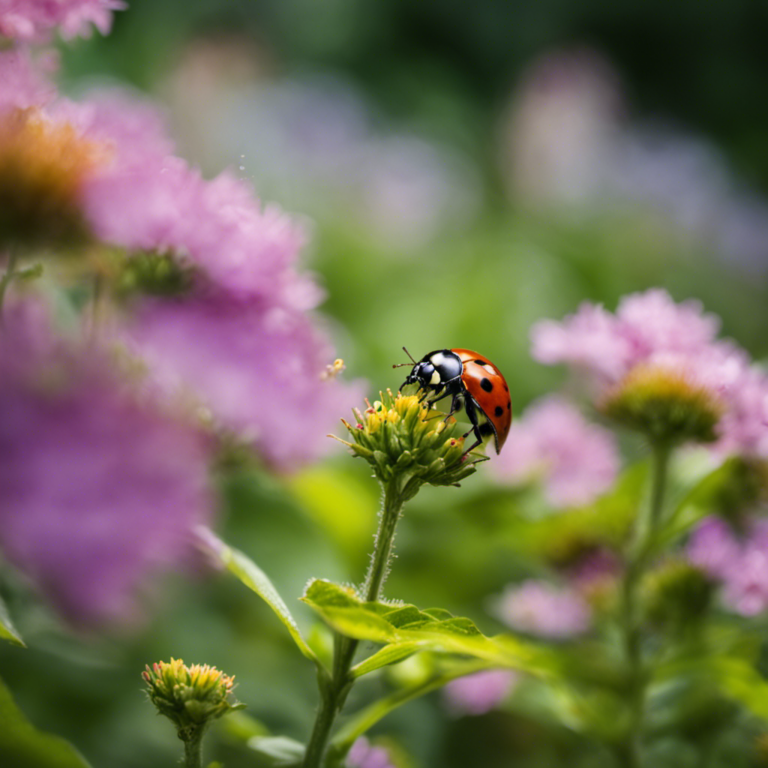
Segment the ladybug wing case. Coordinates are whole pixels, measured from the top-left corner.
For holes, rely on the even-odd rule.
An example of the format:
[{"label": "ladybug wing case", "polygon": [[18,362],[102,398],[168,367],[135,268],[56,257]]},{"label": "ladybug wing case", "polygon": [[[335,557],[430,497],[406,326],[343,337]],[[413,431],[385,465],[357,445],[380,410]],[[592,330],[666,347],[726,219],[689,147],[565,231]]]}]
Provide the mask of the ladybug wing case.
[{"label": "ladybug wing case", "polygon": [[512,411],[508,385],[499,370],[490,360],[470,350],[458,349],[452,351],[458,354],[463,364],[462,380],[467,391],[488,420],[494,432],[496,452],[499,453],[508,435],[512,420]]}]

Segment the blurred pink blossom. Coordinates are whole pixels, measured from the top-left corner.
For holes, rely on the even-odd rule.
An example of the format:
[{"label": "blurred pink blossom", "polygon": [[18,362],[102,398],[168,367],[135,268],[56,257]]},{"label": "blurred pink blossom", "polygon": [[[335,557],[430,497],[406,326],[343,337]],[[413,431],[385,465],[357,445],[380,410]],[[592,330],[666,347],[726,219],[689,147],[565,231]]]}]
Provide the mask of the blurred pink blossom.
[{"label": "blurred pink blossom", "polygon": [[616,478],[620,462],[615,439],[609,431],[586,421],[577,408],[563,398],[552,396],[543,399],[530,406],[522,418],[513,427],[507,440],[504,451],[492,465],[495,474],[501,482],[521,483],[538,478],[543,482],[547,500],[556,507],[578,506],[588,504],[611,487]]},{"label": "blurred pink blossom", "polygon": [[746,352],[730,341],[717,338],[719,319],[705,312],[699,302],[692,300],[675,303],[664,289],[653,289],[623,297],[614,315],[599,306],[584,303],[575,314],[559,322],[547,320],[536,323],[531,332],[533,357],[545,364],[565,363],[585,381],[597,399],[639,365],[662,368],[681,375],[693,385],[708,389],[723,407],[716,450],[768,456],[768,377],[757,367],[752,365]]},{"label": "blurred pink blossom", "polygon": [[331,448],[326,435],[349,408],[363,396],[362,387],[319,378],[327,362],[333,359],[333,351],[325,335],[316,326],[316,320],[301,312],[266,301],[239,303],[214,297],[192,297],[187,299],[142,301],[121,331],[131,351],[147,363],[153,379],[171,398],[185,394],[210,411],[215,423],[233,431],[256,447],[261,455],[275,466],[288,469]]},{"label": "blurred pink blossom", "polygon": [[458,715],[479,715],[491,710],[500,704],[509,696],[519,680],[519,674],[512,670],[486,670],[455,679],[447,684],[443,690],[444,699],[450,711]]},{"label": "blurred pink blossom", "polygon": [[125,4],[120,0],[0,0],[0,35],[27,42],[39,42],[49,40],[57,29],[63,38],[68,39],[81,36],[86,37],[90,35],[92,24],[104,35],[110,31],[113,12],[125,8]]},{"label": "blurred pink blossom", "polygon": [[0,91],[0,114],[12,109],[26,109],[43,105],[51,100],[56,95],[56,89],[46,77],[45,72],[51,70],[55,65],[55,56],[48,54],[34,58],[30,50],[20,47],[0,51],[0,80],[2,84]]},{"label": "blurred pink blossom", "polygon": [[703,521],[693,533],[688,544],[687,553],[690,560],[722,583],[722,598],[724,603],[735,612],[745,616],[753,616],[768,610],[768,520],[762,519],[754,521],[742,536],[738,536],[724,520],[712,517]]},{"label": "blurred pink blossom", "polygon": [[379,746],[372,746],[366,737],[360,737],[355,741],[346,758],[346,764],[347,768],[394,768],[392,761],[386,748]]},{"label": "blurred pink blossom", "polygon": [[566,586],[559,587],[542,580],[529,579],[521,584],[508,585],[496,606],[496,612],[500,619],[513,629],[531,634],[554,639],[564,639],[587,631],[590,627],[592,619],[591,609],[582,596],[577,590]]},{"label": "blurred pink blossom", "polygon": [[138,618],[137,591],[153,573],[180,565],[192,551],[193,529],[212,518],[213,494],[208,475],[209,442],[196,427],[160,407],[145,393],[137,396],[129,379],[115,368],[103,349],[54,336],[43,308],[36,304],[6,300],[4,329],[0,337],[0,549],[70,620],[87,624]]}]

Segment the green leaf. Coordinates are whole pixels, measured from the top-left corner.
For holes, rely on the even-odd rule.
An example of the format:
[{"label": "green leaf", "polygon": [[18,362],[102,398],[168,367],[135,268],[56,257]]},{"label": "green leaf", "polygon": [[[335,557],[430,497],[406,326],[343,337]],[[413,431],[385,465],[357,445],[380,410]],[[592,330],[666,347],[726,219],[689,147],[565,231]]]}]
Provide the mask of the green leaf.
[{"label": "green leaf", "polygon": [[247,742],[248,747],[263,757],[273,766],[298,766],[303,762],[305,747],[302,743],[284,736],[265,736],[263,737],[254,737]]},{"label": "green leaf", "polygon": [[411,605],[362,602],[352,590],[324,580],[314,580],[308,587],[302,600],[316,610],[333,629],[348,637],[385,644],[385,648],[356,667],[356,676],[364,674],[415,652],[427,650],[450,654],[464,655],[480,659],[496,666],[516,668],[540,675],[552,674],[560,662],[545,650],[525,643],[510,635],[491,638],[485,637],[469,619],[453,617],[440,611],[437,615],[450,617],[438,618]]},{"label": "green leaf", "polygon": [[16,706],[9,691],[0,680],[0,765],[10,767],[59,768],[90,768],[88,762],[78,753],[76,749],[62,738],[39,731],[30,723]]},{"label": "green leaf", "polygon": [[0,598],[0,639],[4,639],[17,646],[26,647],[20,635],[16,629],[11,619],[4,601]]},{"label": "green leaf", "polygon": [[285,626],[300,651],[319,666],[321,666],[319,659],[303,638],[296,622],[285,603],[268,577],[258,566],[243,553],[227,545],[208,529],[204,529],[201,534],[201,539],[207,551],[212,555],[247,587],[260,596],[275,613]]}]

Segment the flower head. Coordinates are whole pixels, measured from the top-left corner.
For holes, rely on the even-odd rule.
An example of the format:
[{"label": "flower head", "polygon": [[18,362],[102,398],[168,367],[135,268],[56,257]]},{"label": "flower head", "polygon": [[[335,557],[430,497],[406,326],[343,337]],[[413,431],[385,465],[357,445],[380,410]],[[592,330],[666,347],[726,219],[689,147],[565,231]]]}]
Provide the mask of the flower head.
[{"label": "flower head", "polygon": [[422,484],[454,485],[475,471],[474,462],[464,462],[464,439],[453,435],[455,424],[447,424],[441,413],[430,408],[415,395],[394,395],[388,390],[386,394],[381,393],[381,400],[368,405],[364,413],[357,409],[353,411],[357,421],[354,426],[342,419],[352,438],[352,442],[340,440],[350,448],[353,454],[368,460],[381,483],[387,483],[396,478],[405,499],[411,498]]},{"label": "flower head", "polygon": [[712,603],[715,584],[712,578],[701,568],[686,560],[671,560],[647,575],[644,585],[646,608],[649,617],[654,623],[673,626],[677,629],[686,629],[700,621]]},{"label": "flower head", "polygon": [[21,245],[30,248],[49,246],[66,247],[86,241],[89,236],[89,228],[82,206],[82,195],[86,180],[105,151],[102,147],[86,140],[69,124],[52,121],[36,109],[10,111],[0,115],[0,244],[7,246]]},{"label": "flower head", "polygon": [[447,684],[443,690],[444,698],[450,711],[456,714],[480,715],[491,710],[504,701],[514,689],[519,679],[519,674],[512,670],[486,670],[455,679]]},{"label": "flower head", "polygon": [[588,504],[611,487],[617,475],[619,464],[618,449],[610,432],[587,422],[576,408],[567,401],[558,397],[548,397],[531,406],[509,435],[504,452],[492,465],[491,469],[501,482],[520,483],[538,477],[543,481],[547,500],[556,507],[577,506]]},{"label": "flower head", "polygon": [[235,679],[208,665],[185,665],[182,660],[172,658],[170,662],[159,662],[145,668],[142,676],[146,683],[148,696],[160,714],[170,719],[177,729],[180,738],[187,741],[194,732],[206,727],[210,722],[244,706],[230,700]]},{"label": "flower head", "polygon": [[655,289],[625,297],[614,314],[589,304],[582,305],[577,314],[559,323],[545,320],[533,327],[533,356],[546,364],[565,363],[573,367],[587,382],[598,407],[611,417],[658,440],[716,442],[717,449],[752,453],[768,450],[768,429],[765,424],[768,411],[768,379],[750,365],[747,354],[731,342],[715,338],[720,324],[714,316],[704,313],[699,302],[689,301],[676,304],[664,290]]}]

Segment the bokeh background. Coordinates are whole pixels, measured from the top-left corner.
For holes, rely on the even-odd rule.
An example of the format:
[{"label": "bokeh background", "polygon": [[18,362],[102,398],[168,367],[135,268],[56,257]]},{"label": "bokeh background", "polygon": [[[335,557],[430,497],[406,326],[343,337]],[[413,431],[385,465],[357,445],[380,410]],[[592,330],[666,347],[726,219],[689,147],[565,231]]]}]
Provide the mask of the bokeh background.
[{"label": "bokeh background", "polygon": [[[695,296],[723,319],[723,329],[761,360],[768,351],[768,102],[765,98],[768,4],[747,0],[708,4],[545,0],[540,3],[367,0],[131,0],[109,37],[78,41],[62,49],[62,86],[70,95],[116,85],[131,87],[164,105],[181,153],[211,176],[228,166],[252,182],[259,196],[312,223],[305,261],[328,291],[322,310],[348,368],[344,376],[367,378],[370,393],[400,384],[403,344],[417,357],[436,347],[470,347],[491,358],[507,376],[516,410],[560,383],[561,375],[530,360],[528,332],[534,320],[571,313],[584,300],[604,302],[611,310],[621,295],[661,284],[678,300]],[[236,676],[249,712],[276,731],[304,740],[317,702],[314,675],[267,608],[232,580],[204,573],[168,584],[135,635],[100,638],[67,635],[41,607],[12,606],[23,634],[36,637],[33,651],[0,646],[0,672],[33,722],[72,740],[97,767],[158,768],[176,761],[179,743],[144,700],[139,675],[144,663],[171,656],[218,665]],[[290,600],[312,576],[357,582],[363,575],[378,507],[378,490],[364,466],[329,443],[329,460],[282,478],[252,467],[226,473],[228,504],[219,523],[223,537],[252,555]],[[461,489],[426,489],[410,507],[397,537],[397,558],[386,595],[472,617],[488,633],[501,629],[489,611],[489,599],[530,567],[531,541],[521,547],[518,498],[479,473]],[[435,693],[392,714],[373,731],[390,735],[413,767],[608,765],[600,747],[517,706],[479,717],[455,717]],[[210,742],[231,768],[258,765],[222,724]],[[356,688],[349,706],[360,705],[388,686],[386,678]],[[700,764],[677,744],[674,764]],[[296,612],[309,633],[312,616],[296,603]]]}]

